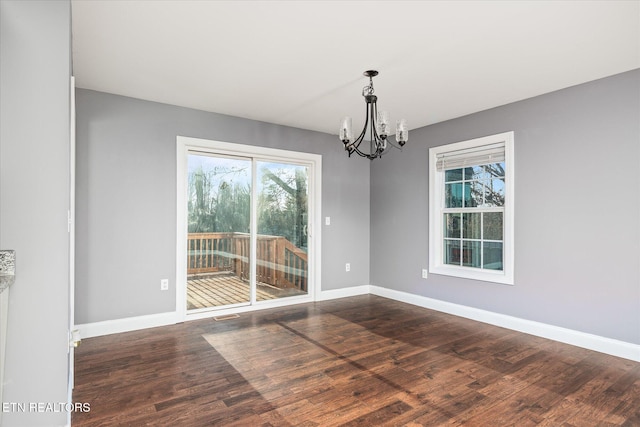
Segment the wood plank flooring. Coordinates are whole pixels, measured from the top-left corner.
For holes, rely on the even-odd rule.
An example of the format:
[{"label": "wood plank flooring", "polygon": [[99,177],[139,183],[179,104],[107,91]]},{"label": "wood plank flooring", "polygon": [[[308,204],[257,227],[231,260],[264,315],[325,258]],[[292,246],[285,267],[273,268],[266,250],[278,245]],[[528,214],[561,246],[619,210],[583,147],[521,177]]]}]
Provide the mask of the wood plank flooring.
[{"label": "wood plank flooring", "polygon": [[640,363],[630,361],[374,296],[362,296],[243,314],[238,318],[218,322],[207,319],[172,326],[85,339],[76,351],[74,402],[90,403],[90,412],[73,414],[72,426],[212,426],[438,426],[640,426]]}]

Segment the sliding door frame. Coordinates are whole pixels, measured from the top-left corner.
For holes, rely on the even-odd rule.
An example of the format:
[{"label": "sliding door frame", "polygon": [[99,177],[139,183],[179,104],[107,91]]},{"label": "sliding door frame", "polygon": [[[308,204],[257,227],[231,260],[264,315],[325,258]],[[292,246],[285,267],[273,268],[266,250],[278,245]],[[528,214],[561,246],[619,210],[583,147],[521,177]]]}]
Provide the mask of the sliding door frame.
[{"label": "sliding door frame", "polygon": [[[178,319],[191,320],[210,317],[309,302],[318,300],[321,290],[321,207],[322,155],[210,140],[181,136],[177,136],[177,175],[176,214],[177,220],[176,241],[176,312]],[[287,297],[235,307],[214,309],[206,311],[190,312],[186,309],[187,279],[186,246],[188,232],[187,227],[187,159],[190,152],[196,152],[226,156],[251,157],[253,166],[259,160],[303,165],[309,168],[308,183],[308,235],[309,239],[308,254],[308,290],[307,295]],[[256,249],[255,244],[256,225],[255,220],[255,203],[252,203],[252,242],[251,249],[253,258]],[[255,282],[255,261],[251,273],[251,283]],[[252,175],[254,182],[251,192],[255,192],[255,169]]]}]

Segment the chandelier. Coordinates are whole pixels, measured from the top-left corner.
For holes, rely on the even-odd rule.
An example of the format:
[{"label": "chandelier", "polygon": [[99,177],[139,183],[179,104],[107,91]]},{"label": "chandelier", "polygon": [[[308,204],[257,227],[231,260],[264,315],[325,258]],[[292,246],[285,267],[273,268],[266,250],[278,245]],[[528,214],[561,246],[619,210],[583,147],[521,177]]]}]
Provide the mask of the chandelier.
[{"label": "chandelier", "polygon": [[[374,70],[368,70],[363,73],[364,76],[369,77],[369,84],[363,88],[362,95],[365,99],[366,107],[366,112],[365,123],[362,131],[358,137],[354,140],[352,130],[352,118],[348,116],[344,117],[342,120],[339,132],[339,138],[344,144],[345,149],[348,153],[349,157],[354,153],[372,160],[380,157],[386,153],[389,145],[399,149],[404,146],[408,139],[408,133],[407,124],[405,119],[398,120],[396,123],[395,145],[389,138],[390,125],[389,113],[385,111],[378,112],[377,107],[377,96],[374,95],[373,78],[378,75],[378,71]],[[361,144],[366,140],[369,144],[369,150],[365,152],[367,143],[361,148]]]}]

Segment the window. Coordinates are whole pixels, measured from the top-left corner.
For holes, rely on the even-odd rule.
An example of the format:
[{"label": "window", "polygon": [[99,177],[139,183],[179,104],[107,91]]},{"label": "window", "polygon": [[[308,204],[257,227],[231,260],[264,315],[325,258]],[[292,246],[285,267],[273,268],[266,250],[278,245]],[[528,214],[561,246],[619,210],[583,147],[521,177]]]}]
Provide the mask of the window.
[{"label": "window", "polygon": [[430,206],[429,221],[430,225],[429,264],[431,273],[509,284],[513,283],[513,131],[451,144],[430,149]]}]

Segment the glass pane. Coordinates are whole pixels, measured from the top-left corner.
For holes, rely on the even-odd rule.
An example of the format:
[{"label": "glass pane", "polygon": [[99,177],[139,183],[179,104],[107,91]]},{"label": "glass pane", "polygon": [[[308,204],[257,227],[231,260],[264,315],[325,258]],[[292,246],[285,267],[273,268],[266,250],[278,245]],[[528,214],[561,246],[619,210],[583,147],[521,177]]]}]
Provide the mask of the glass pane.
[{"label": "glass pane", "polygon": [[445,171],[445,182],[462,181],[463,177],[463,170],[461,169],[452,169],[454,170],[449,170]]},{"label": "glass pane", "polygon": [[257,161],[257,180],[258,213],[257,224],[257,277],[256,300],[259,301],[296,295],[306,294],[308,290],[307,241],[308,215],[308,167],[283,163]]},{"label": "glass pane", "polygon": [[465,182],[465,207],[477,207],[483,205],[484,190],[484,186],[482,181],[473,181],[469,182]]},{"label": "glass pane", "polygon": [[444,234],[446,238],[460,238],[460,218],[461,214],[457,213],[452,214],[444,214]]},{"label": "glass pane", "polygon": [[466,239],[481,239],[481,213],[463,213],[463,233],[462,237]]},{"label": "glass pane", "polygon": [[464,207],[475,207],[476,205],[475,199],[473,198],[472,189],[472,182],[464,182],[463,184],[459,184],[462,186]]},{"label": "glass pane", "polygon": [[470,267],[480,268],[481,264],[481,242],[477,241],[463,241],[462,260],[462,265]]},{"label": "glass pane", "polygon": [[486,166],[473,166],[472,168],[468,168],[466,169],[467,175],[465,175],[465,179],[468,180],[474,179],[475,180],[486,179],[490,177],[485,167]]},{"label": "glass pane", "polygon": [[503,212],[487,212],[483,214],[483,240],[503,240]]},{"label": "glass pane", "polygon": [[459,265],[461,260],[460,245],[460,240],[444,240],[444,264]]},{"label": "glass pane", "polygon": [[445,207],[447,208],[458,207],[462,207],[463,185],[459,183],[455,184],[445,184]]},{"label": "glass pane", "polygon": [[250,303],[250,243],[249,239],[250,223],[251,159],[239,159],[189,154],[188,159],[188,191],[187,195],[188,227],[187,258],[187,309],[191,310],[237,304]]},{"label": "glass pane", "polygon": [[505,173],[505,163],[503,162],[499,162],[501,163],[496,163],[485,165],[484,168],[488,174],[487,178],[496,177],[504,177]]},{"label": "glass pane", "polygon": [[483,268],[493,270],[503,270],[503,244],[496,242],[483,242],[483,259]]},{"label": "glass pane", "polygon": [[490,206],[500,207],[504,206],[505,196],[505,185],[504,178],[496,178],[491,180],[485,181],[485,205]]}]

